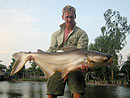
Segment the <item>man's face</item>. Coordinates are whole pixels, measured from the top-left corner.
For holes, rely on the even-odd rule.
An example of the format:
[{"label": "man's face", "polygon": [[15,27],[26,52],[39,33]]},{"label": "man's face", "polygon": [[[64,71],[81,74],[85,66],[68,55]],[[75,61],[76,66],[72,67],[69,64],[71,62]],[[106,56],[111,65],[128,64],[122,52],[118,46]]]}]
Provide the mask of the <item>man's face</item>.
[{"label": "man's face", "polygon": [[65,22],[66,26],[70,26],[74,25],[75,21],[75,17],[76,18],[74,13],[70,13],[66,12],[62,15],[62,18]]}]

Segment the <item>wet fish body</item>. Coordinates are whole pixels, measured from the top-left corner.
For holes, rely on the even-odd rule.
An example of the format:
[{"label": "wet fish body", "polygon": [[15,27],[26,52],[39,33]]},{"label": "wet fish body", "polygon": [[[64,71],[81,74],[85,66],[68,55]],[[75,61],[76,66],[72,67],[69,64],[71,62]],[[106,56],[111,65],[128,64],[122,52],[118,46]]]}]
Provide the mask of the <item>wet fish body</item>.
[{"label": "wet fish body", "polygon": [[26,63],[29,59],[30,55],[33,59],[33,60],[40,68],[44,73],[47,78],[51,77],[56,71],[62,72],[61,73],[63,79],[70,71],[76,70],[80,68],[81,68],[82,64],[87,64],[88,68],[91,69],[98,67],[102,67],[110,64],[112,61],[111,55],[104,53],[94,51],[90,51],[83,49],[76,49],[78,50],[74,50],[65,52],[49,53],[51,52],[44,52],[40,50],[39,50],[36,52],[28,53],[30,52],[18,52],[13,54],[13,58],[14,57],[16,61],[12,68],[11,75],[13,75],[22,69],[22,68]]}]

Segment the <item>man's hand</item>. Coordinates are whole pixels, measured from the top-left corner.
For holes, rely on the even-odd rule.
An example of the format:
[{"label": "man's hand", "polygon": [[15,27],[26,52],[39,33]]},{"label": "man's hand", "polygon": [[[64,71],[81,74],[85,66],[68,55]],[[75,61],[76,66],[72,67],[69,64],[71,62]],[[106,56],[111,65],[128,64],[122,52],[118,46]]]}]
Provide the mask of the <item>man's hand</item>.
[{"label": "man's hand", "polygon": [[88,65],[86,64],[82,64],[81,69],[82,72],[88,72]]}]

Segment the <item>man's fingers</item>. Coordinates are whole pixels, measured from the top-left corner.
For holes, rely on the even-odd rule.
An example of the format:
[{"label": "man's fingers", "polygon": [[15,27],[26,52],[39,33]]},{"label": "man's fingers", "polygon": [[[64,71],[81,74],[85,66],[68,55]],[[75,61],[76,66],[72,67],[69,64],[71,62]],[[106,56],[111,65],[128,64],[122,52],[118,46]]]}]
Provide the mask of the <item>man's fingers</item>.
[{"label": "man's fingers", "polygon": [[81,71],[83,72],[87,72],[88,70],[88,66],[86,64],[82,64]]},{"label": "man's fingers", "polygon": [[86,65],[82,64],[81,71],[84,72],[85,72],[85,66]]}]

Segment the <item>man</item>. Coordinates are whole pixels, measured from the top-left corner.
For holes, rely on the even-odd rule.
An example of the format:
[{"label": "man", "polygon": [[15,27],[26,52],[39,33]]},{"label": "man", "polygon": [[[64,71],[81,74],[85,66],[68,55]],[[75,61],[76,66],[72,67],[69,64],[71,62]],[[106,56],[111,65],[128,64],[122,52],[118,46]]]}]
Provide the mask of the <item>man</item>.
[{"label": "man", "polygon": [[[64,7],[62,13],[62,18],[64,21],[64,23],[60,25],[60,29],[53,33],[51,39],[51,44],[48,51],[51,52],[66,51],[75,49],[80,48],[82,48],[87,49],[88,45],[88,37],[85,31],[76,26],[76,21],[75,23],[76,16],[76,12],[75,8],[69,5],[68,5]],[[82,71],[85,72],[87,71],[87,69],[86,65],[82,65],[82,69],[79,71],[74,71],[69,73],[67,78],[66,78],[66,82],[63,79],[61,79],[61,73],[57,72],[50,78],[49,79],[47,85],[47,92],[48,98],[57,98],[57,96],[60,96],[64,94],[65,85],[66,83],[67,82],[69,88],[72,94],[73,98],[82,98],[82,96],[85,92],[85,82],[84,77],[82,73],[81,70]]]}]

